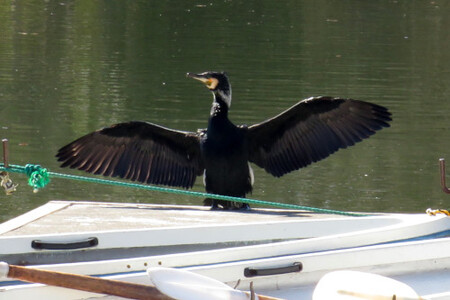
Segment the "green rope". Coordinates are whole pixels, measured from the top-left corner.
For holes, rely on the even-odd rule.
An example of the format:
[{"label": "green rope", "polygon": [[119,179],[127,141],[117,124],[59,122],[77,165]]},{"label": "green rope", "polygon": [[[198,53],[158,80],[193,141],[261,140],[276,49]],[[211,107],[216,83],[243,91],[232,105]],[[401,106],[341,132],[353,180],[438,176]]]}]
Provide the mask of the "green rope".
[{"label": "green rope", "polygon": [[43,168],[39,165],[37,165],[27,164],[24,169],[25,170],[25,174],[29,177],[28,184],[33,187],[33,191],[36,193],[39,189],[43,188],[50,182],[49,175],[47,171],[47,169]]},{"label": "green rope", "polygon": [[333,214],[349,216],[366,216],[366,214],[357,213],[326,209],[310,207],[298,205],[282,203],[265,201],[260,200],[214,194],[184,190],[140,184],[110,180],[88,177],[66,174],[51,172],[44,168],[38,165],[27,164],[26,166],[10,165],[5,169],[4,164],[0,164],[0,170],[26,174],[29,178],[29,184],[34,188],[34,192],[48,184],[50,180],[49,177],[68,179],[94,183],[119,186],[137,188],[147,190],[192,196],[245,203],[250,204],[269,206],[281,208],[302,210],[327,214]]}]

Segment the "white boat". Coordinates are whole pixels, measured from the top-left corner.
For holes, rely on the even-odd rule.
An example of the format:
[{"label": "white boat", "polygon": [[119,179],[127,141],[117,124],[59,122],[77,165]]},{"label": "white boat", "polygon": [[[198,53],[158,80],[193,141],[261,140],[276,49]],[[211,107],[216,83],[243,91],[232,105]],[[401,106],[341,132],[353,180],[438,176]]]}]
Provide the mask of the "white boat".
[{"label": "white boat", "polygon": [[[181,268],[225,283],[230,286],[238,284],[238,288],[248,290],[250,282],[253,282],[254,290],[259,294],[285,299],[311,299],[316,284],[323,275],[331,271],[347,269],[368,272],[392,277],[409,285],[420,295],[426,295],[425,299],[450,299],[450,238],[437,238],[437,239],[392,243],[303,254],[264,258],[222,263],[189,266]],[[97,297],[105,297],[100,295],[38,284],[11,285],[0,287],[0,299],[89,299]],[[105,276],[105,278],[144,284],[150,283],[146,272],[129,272],[131,273]],[[199,256],[204,255],[206,251],[194,253]],[[230,249],[225,251],[234,251]]]},{"label": "white boat", "polygon": [[[145,271],[148,267],[159,266],[182,268],[234,285],[239,278],[241,288],[246,289],[252,280],[258,292],[290,299],[291,295],[304,295],[308,299],[317,280],[328,271],[346,268],[373,271],[384,275],[409,276],[414,273],[413,281],[425,282],[435,274],[440,276],[439,282],[447,283],[450,263],[450,242],[448,238],[437,238],[450,235],[450,218],[444,215],[410,214],[374,214],[360,217],[327,215],[289,210],[255,209],[249,212],[213,211],[202,207],[57,201],[53,201],[28,213],[0,225],[0,261],[28,266],[32,268],[99,276],[149,284]],[[31,295],[36,299],[81,299],[94,296],[89,293],[33,284],[23,284],[17,281],[7,279],[0,283],[0,299],[25,299]],[[251,276],[251,274],[267,274],[287,272],[287,274]]]}]

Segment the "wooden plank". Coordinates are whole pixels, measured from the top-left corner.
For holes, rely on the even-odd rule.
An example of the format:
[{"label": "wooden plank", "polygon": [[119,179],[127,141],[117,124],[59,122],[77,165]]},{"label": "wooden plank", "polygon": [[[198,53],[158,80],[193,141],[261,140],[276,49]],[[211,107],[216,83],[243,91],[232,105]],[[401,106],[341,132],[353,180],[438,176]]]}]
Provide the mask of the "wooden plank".
[{"label": "wooden plank", "polygon": [[29,282],[46,284],[52,286],[61,287],[96,293],[143,300],[171,300],[172,298],[166,296],[161,293],[154,287],[147,285],[138,284],[108,279],[104,279],[88,276],[59,272],[50,271],[46,270],[32,269],[20,266],[10,265],[0,262],[0,268],[4,274],[0,274],[0,277],[5,276],[16,279]]}]

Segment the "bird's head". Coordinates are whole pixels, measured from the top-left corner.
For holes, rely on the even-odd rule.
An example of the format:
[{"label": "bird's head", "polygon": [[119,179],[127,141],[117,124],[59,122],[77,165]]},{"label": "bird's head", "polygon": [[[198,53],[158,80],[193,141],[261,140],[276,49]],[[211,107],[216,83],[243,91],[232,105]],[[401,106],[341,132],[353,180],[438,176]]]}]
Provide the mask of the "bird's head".
[{"label": "bird's head", "polygon": [[187,73],[187,77],[193,78],[200,81],[204,83],[209,90],[213,93],[216,101],[220,99],[229,107],[231,106],[231,86],[228,79],[227,75],[223,72],[213,72],[209,71],[198,74],[194,73]]}]

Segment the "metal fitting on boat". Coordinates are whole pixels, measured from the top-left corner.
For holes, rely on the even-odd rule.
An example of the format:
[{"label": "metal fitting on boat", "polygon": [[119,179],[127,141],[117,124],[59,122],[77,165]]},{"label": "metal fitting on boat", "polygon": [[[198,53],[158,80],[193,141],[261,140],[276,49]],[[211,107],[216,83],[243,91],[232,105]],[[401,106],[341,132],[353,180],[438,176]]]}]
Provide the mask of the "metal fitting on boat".
[{"label": "metal fitting on boat", "polygon": [[19,184],[14,184],[10,178],[8,172],[4,171],[3,171],[1,172],[0,173],[0,186],[2,186],[5,190],[6,195],[10,195],[14,192],[15,192],[18,185]]}]

